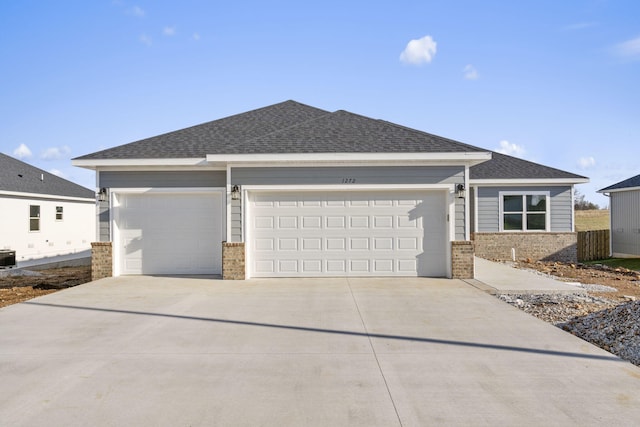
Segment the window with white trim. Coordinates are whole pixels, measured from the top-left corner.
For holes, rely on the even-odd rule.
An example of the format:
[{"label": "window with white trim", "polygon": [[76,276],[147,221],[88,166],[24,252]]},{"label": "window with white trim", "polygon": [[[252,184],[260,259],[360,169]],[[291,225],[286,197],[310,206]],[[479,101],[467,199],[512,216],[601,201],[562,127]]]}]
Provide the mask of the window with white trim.
[{"label": "window with white trim", "polygon": [[40,206],[38,205],[30,205],[29,208],[29,230],[32,231],[40,231]]},{"label": "window with white trim", "polygon": [[547,231],[549,227],[549,201],[550,197],[548,192],[534,192],[530,193],[516,192],[500,192],[500,206],[501,218],[500,231]]},{"label": "window with white trim", "polygon": [[56,210],[55,219],[57,221],[62,221],[63,219],[63,207],[61,206],[56,206]]}]

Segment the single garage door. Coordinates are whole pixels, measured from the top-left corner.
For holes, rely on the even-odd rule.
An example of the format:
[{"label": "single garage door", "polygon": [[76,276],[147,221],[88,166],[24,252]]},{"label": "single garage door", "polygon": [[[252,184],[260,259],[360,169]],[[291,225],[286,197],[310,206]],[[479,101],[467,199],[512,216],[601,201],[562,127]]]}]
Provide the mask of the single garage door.
[{"label": "single garage door", "polygon": [[306,192],[255,192],[250,195],[251,230],[249,230],[251,275],[257,277],[372,276],[426,276],[439,277],[447,275],[447,193],[443,191],[334,191],[330,192],[310,191]]},{"label": "single garage door", "polygon": [[116,194],[116,225],[118,241],[120,274],[221,274],[222,209],[221,192],[199,192],[197,193],[164,193]]}]

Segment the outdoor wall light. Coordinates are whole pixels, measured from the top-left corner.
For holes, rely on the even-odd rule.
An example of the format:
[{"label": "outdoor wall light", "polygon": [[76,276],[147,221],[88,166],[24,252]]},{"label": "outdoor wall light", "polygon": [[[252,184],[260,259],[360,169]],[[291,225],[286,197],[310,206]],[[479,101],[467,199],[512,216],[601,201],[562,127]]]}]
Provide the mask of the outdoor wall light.
[{"label": "outdoor wall light", "polygon": [[456,189],[456,193],[458,198],[465,198],[465,188],[464,184],[457,184]]},{"label": "outdoor wall light", "polygon": [[97,199],[100,203],[101,202],[107,201],[107,188],[102,187],[97,194]]},{"label": "outdoor wall light", "polygon": [[231,196],[232,200],[240,200],[240,189],[238,185],[234,185],[231,192]]}]

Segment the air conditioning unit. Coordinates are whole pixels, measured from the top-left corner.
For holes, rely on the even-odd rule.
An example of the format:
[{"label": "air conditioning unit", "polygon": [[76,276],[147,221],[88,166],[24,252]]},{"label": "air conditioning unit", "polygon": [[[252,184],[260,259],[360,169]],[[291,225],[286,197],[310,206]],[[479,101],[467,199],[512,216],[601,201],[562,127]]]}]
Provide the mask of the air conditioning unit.
[{"label": "air conditioning unit", "polygon": [[16,251],[12,250],[0,250],[0,268],[8,268],[15,267],[16,265]]}]

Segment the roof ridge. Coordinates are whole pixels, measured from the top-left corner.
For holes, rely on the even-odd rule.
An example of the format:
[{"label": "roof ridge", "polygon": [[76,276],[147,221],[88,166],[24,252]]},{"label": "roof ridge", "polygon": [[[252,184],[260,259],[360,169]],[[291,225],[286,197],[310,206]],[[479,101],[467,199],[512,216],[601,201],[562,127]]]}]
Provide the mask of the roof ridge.
[{"label": "roof ridge", "polygon": [[480,147],[474,146],[470,144],[465,143],[446,137],[441,136],[417,129],[410,128],[406,126],[391,122],[381,119],[377,119],[377,120],[402,129],[422,134],[431,137],[439,138],[446,141],[465,147],[470,148],[481,151],[489,152],[492,150],[487,150]]},{"label": "roof ridge", "polygon": [[[311,119],[300,122],[287,127],[283,128],[261,135],[252,137],[243,141],[245,142],[249,142],[260,139],[265,137],[272,136],[277,134],[297,127],[301,125],[310,123],[324,118],[337,112],[332,112],[326,111],[326,113],[321,116]],[[304,103],[300,105],[305,105]],[[318,110],[325,111],[320,109]],[[295,102],[297,101],[292,101]],[[311,107],[314,108],[316,107]]]}]

